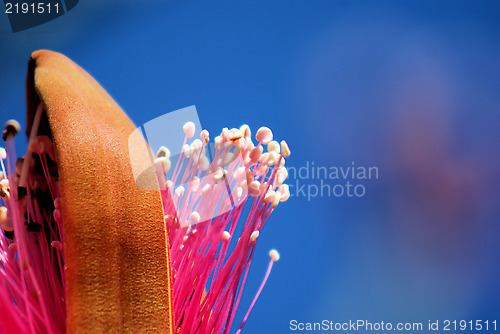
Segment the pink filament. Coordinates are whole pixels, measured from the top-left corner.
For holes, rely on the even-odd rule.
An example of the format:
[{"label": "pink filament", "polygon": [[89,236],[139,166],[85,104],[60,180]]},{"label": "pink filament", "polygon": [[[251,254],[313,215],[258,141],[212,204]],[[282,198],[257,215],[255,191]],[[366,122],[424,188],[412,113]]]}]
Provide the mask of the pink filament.
[{"label": "pink filament", "polygon": [[[60,223],[55,222],[51,212],[47,212],[41,209],[30,187],[26,187],[27,195],[22,199],[18,200],[17,190],[19,179],[15,172],[16,157],[13,139],[7,139],[7,175],[10,187],[10,199],[2,199],[13,222],[15,241],[15,245],[0,232],[0,299],[0,333],[65,333],[65,312],[64,290],[62,284],[64,280],[63,259],[61,252],[50,247],[50,242],[54,240],[61,240],[61,228]],[[48,169],[45,157],[40,157],[46,180],[52,199],[59,195],[57,186],[48,175]],[[41,230],[37,232],[29,232],[23,220],[24,210],[27,214],[27,223],[35,222],[41,224]],[[29,176],[27,184],[33,184]]]},{"label": "pink filament", "polygon": [[[166,182],[164,175],[159,171],[159,181],[165,185],[162,195],[169,239],[173,280],[173,302],[176,325],[179,334],[198,333],[228,333],[232,325],[240,301],[256,243],[250,239],[252,232],[261,230],[274,207],[264,201],[264,196],[268,191],[277,189],[276,175],[277,167],[270,168],[259,162],[245,162],[245,155],[249,154],[243,150],[239,156],[226,166],[217,165],[217,161],[226,157],[231,151],[232,143],[217,148],[208,171],[204,173],[198,166],[202,149],[194,148],[187,157],[182,152],[176,162],[170,183]],[[234,195],[235,189],[245,177],[245,172],[239,180],[235,174],[235,170],[242,167],[253,173],[254,179],[262,183],[267,182],[265,187],[257,197],[244,196],[238,200]],[[192,211],[198,212],[203,218],[198,224],[184,224]],[[253,307],[270,273],[271,264],[265,278],[243,322],[247,320],[249,312]],[[185,185],[185,192],[181,197],[174,194],[176,185]],[[216,182],[212,176],[223,167],[223,178]],[[228,231],[232,237],[226,241],[220,241],[224,231]],[[248,214],[244,216],[243,212],[247,201],[251,203]],[[206,185],[210,186],[209,195],[203,195],[201,191]],[[193,177],[198,177],[200,181],[196,187],[192,183]],[[239,239],[233,237],[238,230],[241,235]]]},{"label": "pink filament", "polygon": [[[264,163],[249,158],[249,149],[234,150],[236,158],[224,166],[217,161],[225,161],[234,146],[228,141],[219,146],[206,173],[198,167],[203,153],[200,148],[194,148],[187,157],[182,154],[176,162],[171,181],[173,185],[186,185],[182,196],[174,195],[174,186],[169,187],[163,174],[159,173],[159,178],[169,240],[173,278],[173,303],[177,333],[229,333],[242,297],[256,242],[250,238],[254,231],[261,231],[275,206],[263,200],[267,191],[276,191],[279,185],[276,176],[282,157],[273,168]],[[10,199],[3,198],[3,203],[8,209],[14,225],[15,243],[0,233],[0,333],[41,333],[56,334],[65,332],[66,312],[64,289],[64,255],[62,250],[51,246],[53,241],[63,242],[63,231],[61,218],[41,207],[36,198],[33,189],[27,186],[27,194],[22,200],[16,200],[19,180],[15,170],[16,155],[12,138],[7,143],[7,173],[1,160],[1,165],[10,185]],[[245,189],[242,198],[235,196],[246,172],[252,172],[254,181],[258,181],[263,186],[252,200]],[[58,185],[49,173],[47,156],[43,154],[38,156],[52,202],[60,196]],[[237,332],[241,331],[269,276],[272,265],[271,261],[264,279]],[[40,232],[29,232],[22,217],[26,211],[26,223],[38,223],[42,226]],[[202,218],[196,225],[188,222],[191,212],[198,212]],[[224,232],[231,234],[228,240],[220,240]],[[34,183],[32,177],[28,176],[26,182],[29,186]],[[208,194],[203,194],[204,186],[210,186]],[[237,177],[236,171],[243,168],[245,172]],[[192,180],[196,177],[200,180],[198,185]]]}]

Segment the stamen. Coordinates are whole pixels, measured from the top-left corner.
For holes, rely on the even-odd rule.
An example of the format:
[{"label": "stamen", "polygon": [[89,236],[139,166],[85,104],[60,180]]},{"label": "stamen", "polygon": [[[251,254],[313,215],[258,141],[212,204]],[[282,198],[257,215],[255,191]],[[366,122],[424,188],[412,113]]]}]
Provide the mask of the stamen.
[{"label": "stamen", "polygon": [[250,237],[250,241],[253,242],[257,239],[260,233],[259,231],[253,231]]},{"label": "stamen", "polygon": [[290,156],[291,152],[288,146],[288,145],[285,140],[282,140],[280,143],[281,147],[282,155],[284,158],[288,158]]},{"label": "stamen", "polygon": [[257,141],[261,142],[266,145],[270,143],[271,142],[273,138],[273,134],[271,130],[267,127],[262,127],[258,129],[258,130],[255,137]]},{"label": "stamen", "polygon": [[[26,183],[31,162],[32,157],[32,153],[28,145],[27,151],[25,155],[25,161],[24,161],[20,179],[18,187],[18,194],[19,198],[23,198],[26,193]],[[41,101],[36,110],[35,115],[30,134],[29,141],[30,142],[34,141],[37,135],[43,110],[43,105]]]},{"label": "stamen", "polygon": [[225,231],[224,231],[221,237],[221,241],[226,241],[230,240],[231,236],[231,234],[229,232]]},{"label": "stamen", "polygon": [[169,159],[170,157],[170,150],[167,148],[163,146],[161,146],[156,155],[158,159],[159,158],[164,158]]},{"label": "stamen", "polygon": [[2,137],[4,141],[6,141],[10,138],[12,138],[20,131],[21,127],[19,123],[15,120],[8,120],[6,124],[3,133]]},{"label": "stamen", "polygon": [[273,151],[279,154],[280,152],[280,145],[276,140],[275,142],[274,140],[270,142],[267,147],[269,153]]},{"label": "stamen", "polygon": [[51,244],[52,247],[60,251],[64,250],[63,249],[63,245],[60,241],[54,240],[56,241],[52,241]]},{"label": "stamen", "polygon": [[279,259],[279,255],[277,251],[275,250],[271,250],[269,254],[270,254],[271,260],[268,266],[268,268],[266,274],[262,283],[247,312],[239,328],[236,333],[237,334],[241,333],[242,328],[248,318],[249,315],[255,304],[267,281],[271,271],[274,262],[278,261]]},{"label": "stamen", "polygon": [[184,132],[188,138],[192,138],[194,136],[195,130],[195,124],[192,122],[188,122],[184,124],[183,129]]}]

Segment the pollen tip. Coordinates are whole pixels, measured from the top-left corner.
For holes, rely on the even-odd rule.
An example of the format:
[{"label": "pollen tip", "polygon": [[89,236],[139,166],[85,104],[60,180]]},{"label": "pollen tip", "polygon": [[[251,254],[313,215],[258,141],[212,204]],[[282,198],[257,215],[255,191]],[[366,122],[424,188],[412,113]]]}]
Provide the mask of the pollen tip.
[{"label": "pollen tip", "polygon": [[269,254],[273,262],[277,262],[280,258],[280,256],[277,250],[274,249],[270,251]]},{"label": "pollen tip", "polygon": [[228,231],[224,231],[222,234],[221,239],[221,241],[228,241],[230,239],[231,235]]},{"label": "pollen tip", "polygon": [[273,134],[271,130],[267,127],[262,127],[258,129],[258,130],[255,137],[257,141],[261,142],[266,145],[270,143],[271,142],[273,138]]},{"label": "pollen tip", "polygon": [[179,198],[180,197],[184,194],[185,188],[182,186],[178,186],[175,190],[175,196],[176,194]]},{"label": "pollen tip", "polygon": [[7,141],[10,137],[14,137],[21,129],[21,126],[19,122],[15,120],[10,120],[6,122],[4,131],[3,132],[2,137],[4,141]]},{"label": "pollen tip", "polygon": [[194,223],[196,224],[200,222],[200,214],[197,212],[195,211],[190,214],[190,220]]},{"label": "pollen tip", "polygon": [[280,144],[276,141],[274,140],[270,142],[267,147],[269,153],[270,152],[275,152],[279,154],[280,152]]},{"label": "pollen tip", "polygon": [[161,146],[159,150],[158,150],[156,154],[157,158],[165,158],[169,159],[170,157],[170,150],[167,148],[163,146]]},{"label": "pollen tip", "polygon": [[188,138],[192,138],[194,136],[195,130],[195,125],[193,122],[189,121],[184,124],[183,129],[184,133],[186,134]]},{"label": "pollen tip", "polygon": [[288,158],[290,156],[291,152],[286,141],[284,140],[283,139],[280,143],[281,149],[281,153],[284,158]]},{"label": "pollen tip", "polygon": [[250,237],[251,242],[254,242],[259,236],[260,232],[256,230],[257,231],[253,231]]}]

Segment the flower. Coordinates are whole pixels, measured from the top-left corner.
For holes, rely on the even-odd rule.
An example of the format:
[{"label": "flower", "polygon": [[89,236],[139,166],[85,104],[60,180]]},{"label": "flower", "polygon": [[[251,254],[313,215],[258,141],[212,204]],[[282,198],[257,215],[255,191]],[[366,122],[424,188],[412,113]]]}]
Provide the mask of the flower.
[{"label": "flower", "polygon": [[[0,333],[78,333],[83,332],[228,333],[234,320],[248,272],[257,238],[271,212],[289,196],[284,159],[291,153],[286,143],[273,141],[271,130],[263,126],[256,134],[256,145],[252,142],[250,130],[246,124],[238,129],[225,129],[216,137],[212,163],[206,155],[210,151],[209,134],[205,129],[189,146],[186,141],[194,135],[194,124],[186,122],[183,150],[171,171],[170,151],[162,146],[154,160],[144,159],[145,139],[130,141],[136,129],[127,116],[91,76],[63,55],[42,49],[33,53],[28,67],[27,94],[29,146],[24,158],[16,159],[14,139],[20,127],[16,121],[9,121],[3,134],[7,150],[0,149],[1,174],[0,245]],[[273,249],[265,278],[238,331],[244,323],[279,255]],[[141,171],[140,180],[133,173],[138,167]]]}]

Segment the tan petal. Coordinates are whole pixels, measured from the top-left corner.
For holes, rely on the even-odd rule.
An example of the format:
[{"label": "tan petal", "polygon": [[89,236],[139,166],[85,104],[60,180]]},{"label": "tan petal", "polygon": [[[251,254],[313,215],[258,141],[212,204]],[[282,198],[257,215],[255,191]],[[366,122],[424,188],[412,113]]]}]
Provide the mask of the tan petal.
[{"label": "tan petal", "polygon": [[[172,333],[173,315],[171,304],[171,283],[169,254],[161,200],[159,191],[147,191],[136,186],[129,157],[128,137],[135,129],[133,123],[99,84],[87,73],[63,55],[42,49],[33,53],[29,65],[27,84],[28,132],[31,127],[33,113],[40,100],[44,103],[48,121],[41,124],[39,134],[47,134],[49,125],[55,146],[60,178],[64,231],[67,319],[67,333],[73,333],[143,333]],[[154,172],[150,169],[150,182],[156,182]]]}]

